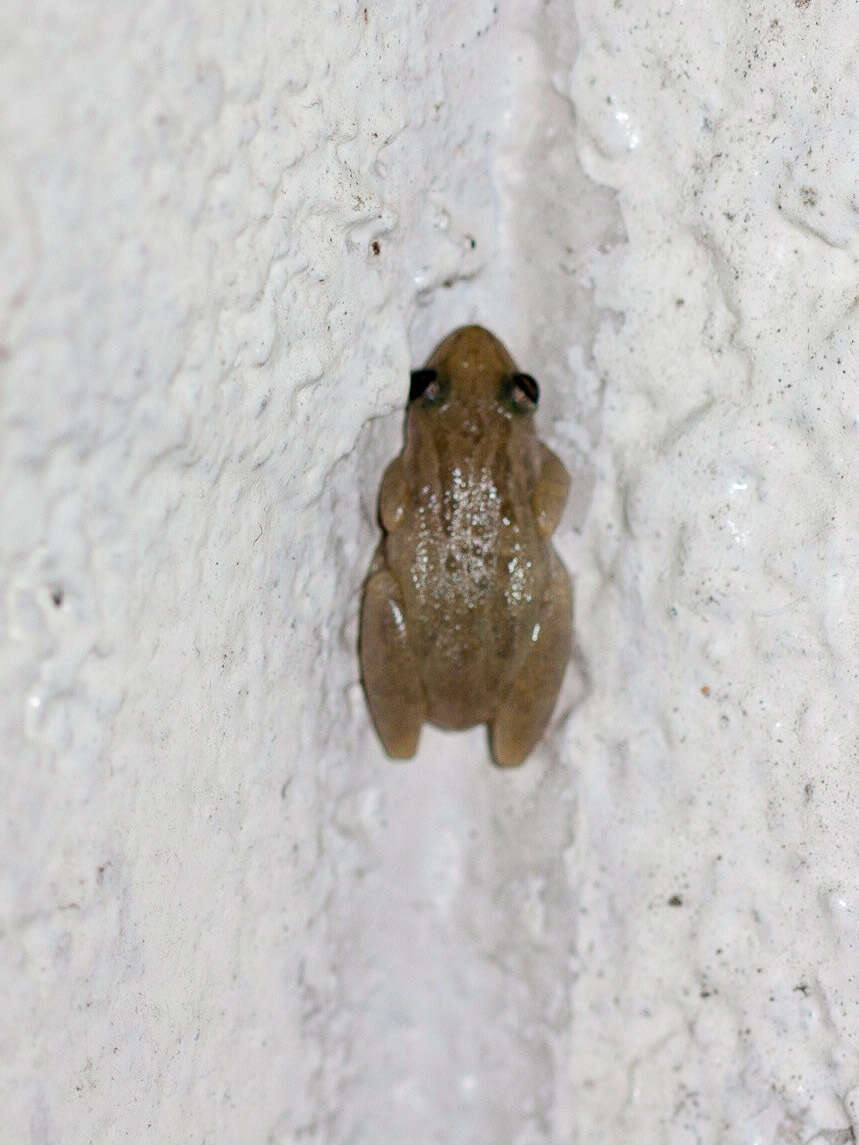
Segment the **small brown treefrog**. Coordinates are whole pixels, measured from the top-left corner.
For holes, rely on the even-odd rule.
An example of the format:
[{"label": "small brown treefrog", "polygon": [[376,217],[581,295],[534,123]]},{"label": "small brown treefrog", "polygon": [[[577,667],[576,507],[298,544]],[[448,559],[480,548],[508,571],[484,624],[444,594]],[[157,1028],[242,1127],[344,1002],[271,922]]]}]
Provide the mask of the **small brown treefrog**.
[{"label": "small brown treefrog", "polygon": [[523,763],[550,720],[571,651],[572,595],[570,577],[550,542],[567,498],[570,477],[558,457],[537,438],[533,421],[540,391],[534,378],[519,371],[503,344],[479,325],[457,329],[436,348],[424,367],[412,373],[403,452],[386,469],[380,489],[379,514],[384,536],[374,557],[363,592],[360,645],[363,681],[372,717],[386,751],[396,759],[413,756],[424,721],[452,730],[488,723],[493,759],[503,768]]}]

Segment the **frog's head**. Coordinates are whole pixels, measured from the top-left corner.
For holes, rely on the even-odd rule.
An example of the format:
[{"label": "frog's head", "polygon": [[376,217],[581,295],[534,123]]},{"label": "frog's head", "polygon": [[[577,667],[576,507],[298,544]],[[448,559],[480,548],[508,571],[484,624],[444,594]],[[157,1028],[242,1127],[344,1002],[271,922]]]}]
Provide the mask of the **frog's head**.
[{"label": "frog's head", "polygon": [[486,329],[476,325],[458,328],[438,345],[423,368],[412,372],[409,402],[409,418],[438,420],[463,431],[471,426],[484,432],[487,425],[494,423],[532,432],[532,416],[537,406],[539,391],[537,383],[530,375],[519,372],[511,356],[503,344]]}]

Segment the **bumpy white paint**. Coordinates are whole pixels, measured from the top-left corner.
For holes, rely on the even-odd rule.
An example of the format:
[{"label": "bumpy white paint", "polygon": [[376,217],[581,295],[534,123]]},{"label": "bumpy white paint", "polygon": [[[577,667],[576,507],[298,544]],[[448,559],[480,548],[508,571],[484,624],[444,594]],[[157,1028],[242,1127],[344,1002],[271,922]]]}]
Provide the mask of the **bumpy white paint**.
[{"label": "bumpy white paint", "polygon": [[[132,1140],[382,1145],[387,1142],[843,1145],[859,1133],[856,623],[852,599],[857,557],[857,103],[855,7],[836,0],[771,4],[539,3],[435,5],[153,3],[139,8],[53,1],[39,18],[17,0],[3,8],[0,324],[3,434],[0,455],[0,725],[4,822],[0,869],[0,1091],[5,1139],[41,1145]],[[577,624],[590,690],[572,673],[553,733],[519,773],[494,771],[480,730],[454,737],[429,729],[411,765],[386,762],[367,722],[354,656],[360,583],[375,542],[374,501],[381,470],[397,448],[407,369],[456,323],[485,322],[543,382],[542,432],[578,476],[559,545],[577,580]]]}]

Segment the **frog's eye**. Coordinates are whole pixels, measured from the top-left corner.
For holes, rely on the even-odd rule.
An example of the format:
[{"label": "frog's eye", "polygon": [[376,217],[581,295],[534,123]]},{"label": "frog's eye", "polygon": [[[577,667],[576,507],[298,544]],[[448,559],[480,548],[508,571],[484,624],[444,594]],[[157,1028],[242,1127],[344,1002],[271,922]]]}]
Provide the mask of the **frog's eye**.
[{"label": "frog's eye", "polygon": [[430,403],[437,401],[441,396],[442,391],[437,370],[430,368],[423,368],[411,372],[409,403],[422,397]]},{"label": "frog's eye", "polygon": [[539,398],[539,386],[535,379],[530,375],[523,373],[515,373],[508,379],[508,391],[510,399],[517,410],[524,412],[533,411],[537,406]]}]

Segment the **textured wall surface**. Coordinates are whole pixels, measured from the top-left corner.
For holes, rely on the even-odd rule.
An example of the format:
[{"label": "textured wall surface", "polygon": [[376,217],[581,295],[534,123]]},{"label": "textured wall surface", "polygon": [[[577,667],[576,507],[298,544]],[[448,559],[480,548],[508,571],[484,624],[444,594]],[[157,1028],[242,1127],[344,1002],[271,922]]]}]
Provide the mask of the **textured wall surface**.
[{"label": "textured wall surface", "polygon": [[[0,415],[0,1103],[4,1140],[41,1145],[134,1141],[335,1145],[556,1145],[844,1145],[859,1138],[859,723],[856,719],[859,395],[856,384],[859,133],[855,6],[845,0],[620,5],[604,0],[464,4],[159,1],[145,5],[6,0],[0,78]],[[355,655],[360,585],[377,537],[373,511],[380,473],[398,445],[407,372],[450,327],[475,319],[493,328],[543,385],[542,432],[576,475],[558,545],[577,580],[577,631],[587,672],[571,672],[552,732],[518,773],[490,766],[483,734],[427,731],[413,763],[388,763],[367,721]]]}]

